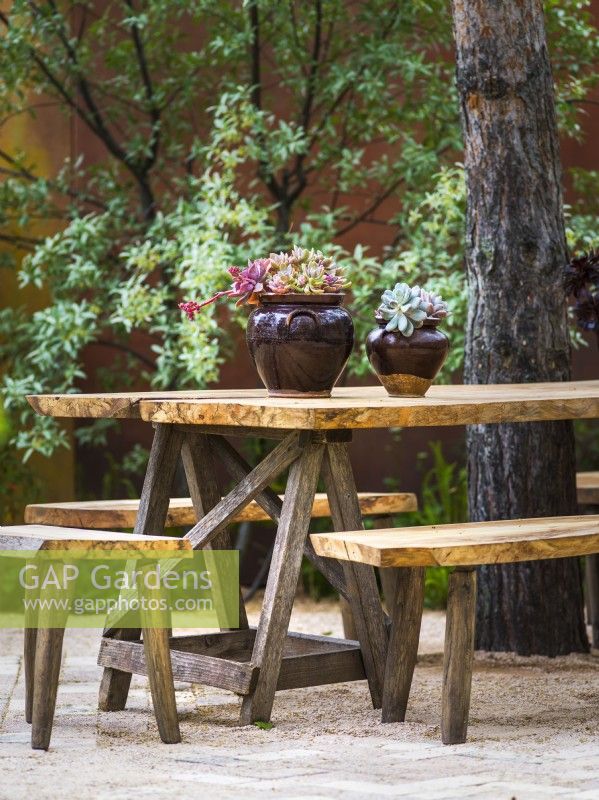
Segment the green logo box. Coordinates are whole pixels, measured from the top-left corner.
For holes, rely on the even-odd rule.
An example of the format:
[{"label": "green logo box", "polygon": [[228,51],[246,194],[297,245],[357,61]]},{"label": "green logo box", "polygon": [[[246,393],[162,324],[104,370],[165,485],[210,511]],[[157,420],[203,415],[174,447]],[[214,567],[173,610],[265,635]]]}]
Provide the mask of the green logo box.
[{"label": "green logo box", "polygon": [[184,551],[144,554],[131,550],[107,551],[93,550],[0,551],[0,628],[239,628],[239,553],[235,550]]}]

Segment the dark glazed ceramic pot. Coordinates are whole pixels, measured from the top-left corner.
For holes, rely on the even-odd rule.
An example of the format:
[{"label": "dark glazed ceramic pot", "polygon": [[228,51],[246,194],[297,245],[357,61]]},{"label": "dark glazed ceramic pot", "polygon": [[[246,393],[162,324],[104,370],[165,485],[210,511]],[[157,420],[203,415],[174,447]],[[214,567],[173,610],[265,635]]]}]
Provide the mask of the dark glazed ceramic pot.
[{"label": "dark glazed ceramic pot", "polygon": [[331,293],[316,295],[290,294],[285,295],[263,294],[260,298],[260,304],[250,315],[247,327],[247,343],[259,375],[270,395],[288,397],[325,397],[329,396],[345,365],[353,347],[354,334],[351,316],[341,305],[344,295]]},{"label": "dark glazed ceramic pot", "polygon": [[378,328],[374,330],[368,335],[366,343],[367,353],[371,364],[378,377],[390,396],[402,396],[415,397],[424,396],[444,363],[449,349],[449,340],[443,333],[437,330],[437,320],[425,320],[423,327],[416,329],[409,338],[396,331],[385,332],[386,321],[381,321]]}]

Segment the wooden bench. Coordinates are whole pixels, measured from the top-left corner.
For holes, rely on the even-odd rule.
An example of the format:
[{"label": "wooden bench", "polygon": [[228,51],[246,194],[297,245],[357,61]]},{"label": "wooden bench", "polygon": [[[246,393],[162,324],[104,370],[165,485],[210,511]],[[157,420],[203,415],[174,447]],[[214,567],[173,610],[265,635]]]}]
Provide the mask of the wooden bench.
[{"label": "wooden bench", "polygon": [[[44,627],[47,612],[41,608],[36,612],[29,612],[25,628],[24,653],[24,665],[26,692],[25,714],[27,722],[32,724],[31,748],[47,750],[50,743],[61,663],[64,628]],[[37,525],[0,526],[0,551],[6,551],[75,550],[126,551],[128,559],[132,552],[141,559],[164,552],[169,553],[191,551],[191,544],[185,539],[151,536],[135,536],[127,533],[107,531],[101,533],[88,530]],[[158,627],[143,627],[143,647],[155,714],[161,738],[165,743],[175,743],[180,741],[169,646],[169,631]],[[45,601],[64,596],[57,587],[41,588],[39,597]],[[142,620],[150,625],[151,619],[142,613]]]},{"label": "wooden bench", "polygon": [[[70,527],[83,527],[89,529],[134,528],[139,506],[139,499],[125,500],[77,501],[73,502],[32,504],[27,506],[25,512],[25,523],[56,525]],[[414,493],[372,493],[364,492],[358,494],[362,516],[386,517],[399,513],[417,510],[417,499]],[[171,498],[165,528],[193,526],[197,521],[191,498]],[[254,501],[235,516],[231,522],[270,521],[270,517],[259,504]],[[331,513],[327,496],[319,493],[315,498],[312,510],[312,518],[320,518],[329,517]]]},{"label": "wooden bench", "polygon": [[581,505],[599,505],[599,472],[583,472],[576,474],[578,503]]},{"label": "wooden bench", "polygon": [[397,567],[397,587],[392,612],[392,626],[385,675],[383,697],[383,722],[404,721],[417,653],[423,605],[425,568],[438,565],[456,568],[450,573],[444,655],[441,735],[444,745],[466,742],[474,646],[476,591],[476,566],[554,558],[586,556],[599,553],[599,515],[588,515],[491,522],[473,523],[340,533],[313,534],[311,538],[316,554],[384,568]]}]

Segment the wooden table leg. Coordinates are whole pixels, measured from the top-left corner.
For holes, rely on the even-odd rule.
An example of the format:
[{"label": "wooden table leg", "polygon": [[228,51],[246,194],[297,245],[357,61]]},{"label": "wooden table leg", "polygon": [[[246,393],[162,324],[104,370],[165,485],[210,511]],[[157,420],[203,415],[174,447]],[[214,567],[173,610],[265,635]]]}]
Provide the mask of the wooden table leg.
[{"label": "wooden table leg", "polygon": [[443,744],[457,744],[466,742],[470,702],[474,646],[476,599],[476,568],[456,568],[449,577],[444,657],[442,710],[441,732]]},{"label": "wooden table leg", "polygon": [[[345,579],[357,636],[361,646],[363,660],[374,708],[380,708],[382,703],[385,667],[388,645],[388,635],[374,570],[371,566],[343,561]],[[359,503],[347,445],[341,442],[328,444],[323,464],[323,475],[330,505],[334,529],[338,531],[361,530],[363,526]]]},{"label": "wooden table leg", "polygon": [[[390,614],[395,594],[397,571],[395,568],[384,568],[379,570],[379,573],[385,606],[388,614]],[[350,604],[344,597],[340,597],[340,606],[344,635],[346,639],[357,640],[357,633],[351,610]],[[394,516],[384,515],[375,518],[372,522],[373,529],[381,529],[394,527]]]},{"label": "wooden table leg", "polygon": [[[149,460],[144,481],[134,533],[138,535],[159,535],[163,533],[169,505],[171,491],[182,442],[182,434],[171,425],[164,424],[156,426]],[[99,699],[99,709],[105,711],[114,711],[123,710],[126,705],[132,674],[111,668],[105,668],[100,686]],[[140,640],[141,630],[126,629],[114,633],[115,638],[124,639],[128,641]]]},{"label": "wooden table leg", "polygon": [[252,692],[244,698],[241,713],[241,724],[250,724],[258,720],[266,721],[270,719],[286,635],[300,572],[305,541],[308,533],[314,496],[316,491],[324,449],[323,444],[308,444],[299,458],[291,466],[284,499],[260,620],[253,649],[251,661],[259,670],[257,682]]},{"label": "wooden table leg", "polygon": [[[183,442],[181,454],[190,493],[197,519],[201,518],[219,503],[221,499],[221,491],[216,478],[215,464],[208,437],[202,434],[188,434]],[[215,549],[233,550],[233,542],[229,528],[224,528],[208,547]],[[239,593],[239,628],[248,629],[247,615],[240,586]],[[216,603],[217,609],[223,607],[217,598]]]},{"label": "wooden table leg", "polygon": [[383,697],[382,722],[404,722],[417,655],[424,600],[425,568],[401,568],[394,571],[396,575],[393,600],[389,608],[392,618],[392,626],[386,666]]}]

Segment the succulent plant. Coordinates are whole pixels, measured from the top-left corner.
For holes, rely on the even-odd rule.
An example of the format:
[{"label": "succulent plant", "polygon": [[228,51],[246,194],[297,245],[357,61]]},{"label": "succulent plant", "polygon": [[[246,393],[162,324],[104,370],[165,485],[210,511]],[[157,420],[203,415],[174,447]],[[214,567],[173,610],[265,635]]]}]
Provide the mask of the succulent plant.
[{"label": "succulent plant", "polygon": [[441,296],[421,288],[420,295],[426,306],[427,319],[440,320],[447,317],[449,312],[447,303],[443,300]]},{"label": "succulent plant", "polygon": [[335,262],[332,257],[324,256],[321,251],[305,249],[295,246],[290,253],[271,254],[268,260],[271,266],[266,286],[267,291],[281,294],[289,292],[306,293],[314,293],[339,292],[351,284],[346,280],[341,269]]},{"label": "succulent plant", "polygon": [[382,302],[376,313],[377,318],[388,321],[385,328],[387,332],[397,331],[409,338],[413,333],[415,328],[421,327],[427,316],[427,304],[421,296],[421,290],[419,286],[411,287],[405,283],[397,283],[393,290],[386,290],[381,297]]},{"label": "succulent plant", "polygon": [[218,293],[202,303],[190,301],[179,304],[179,308],[191,319],[205,306],[222,297],[238,297],[237,306],[246,303],[257,303],[261,293],[287,294],[292,293],[315,294],[338,293],[352,285],[345,278],[342,268],[337,265],[333,259],[316,250],[294,247],[290,253],[271,253],[269,257],[250,261],[246,268],[231,267],[229,271],[234,280],[230,289]]}]

